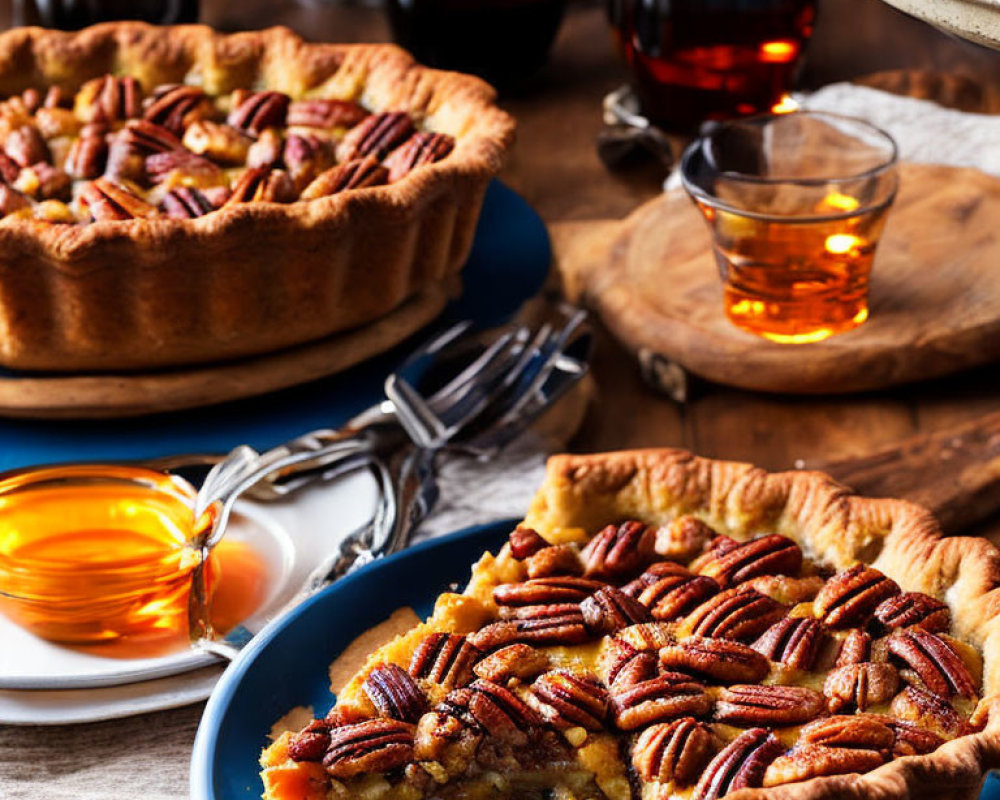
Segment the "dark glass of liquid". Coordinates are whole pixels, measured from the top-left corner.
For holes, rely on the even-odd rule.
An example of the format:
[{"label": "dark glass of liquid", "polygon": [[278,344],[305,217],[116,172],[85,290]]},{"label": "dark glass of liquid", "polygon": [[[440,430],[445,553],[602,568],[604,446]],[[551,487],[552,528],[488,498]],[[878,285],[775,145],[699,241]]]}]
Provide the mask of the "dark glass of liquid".
[{"label": "dark glass of liquid", "polygon": [[609,15],[618,46],[633,75],[633,81],[645,114],[660,124],[678,130],[692,130],[705,120],[737,117],[770,110],[792,86],[815,20],[816,0],[608,0]]},{"label": "dark glass of liquid", "polygon": [[394,38],[401,45],[412,52],[419,61],[433,67],[472,73],[480,76],[501,90],[519,89],[543,66],[563,16],[565,0],[389,0],[388,6]]},{"label": "dark glass of liquid", "polygon": [[35,25],[66,30],[76,30],[96,23],[123,20],[136,20],[157,24],[181,24],[198,22],[199,0],[14,0],[14,10],[13,21],[15,25]]}]

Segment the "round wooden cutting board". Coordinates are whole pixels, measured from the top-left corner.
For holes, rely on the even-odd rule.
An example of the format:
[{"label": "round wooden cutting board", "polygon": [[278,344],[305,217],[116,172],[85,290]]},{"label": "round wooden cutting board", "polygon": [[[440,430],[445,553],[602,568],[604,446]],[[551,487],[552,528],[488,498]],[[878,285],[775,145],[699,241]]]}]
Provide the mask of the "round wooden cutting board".
[{"label": "round wooden cutting board", "polygon": [[735,328],[724,315],[721,284],[706,223],[682,189],[669,192],[643,205],[624,221],[561,223],[552,232],[557,262],[568,296],[595,309],[615,335],[632,351],[649,350],[709,380],[748,389],[786,393],[839,393],[869,390],[940,376],[995,360],[1000,354],[1000,180],[974,170],[932,165],[902,164],[900,190],[876,254],[870,299],[871,319],[858,328],[818,343],[795,345],[773,343]]}]

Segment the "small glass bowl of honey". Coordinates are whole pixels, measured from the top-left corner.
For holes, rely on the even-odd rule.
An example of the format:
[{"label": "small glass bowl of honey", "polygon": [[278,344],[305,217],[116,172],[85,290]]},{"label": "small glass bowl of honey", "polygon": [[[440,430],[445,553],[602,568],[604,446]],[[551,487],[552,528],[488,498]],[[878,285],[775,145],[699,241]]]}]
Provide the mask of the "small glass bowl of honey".
[{"label": "small glass bowl of honey", "polygon": [[179,477],[133,466],[69,465],[19,471],[0,476],[0,612],[37,635],[53,641],[79,644],[104,642],[139,634],[174,634],[185,631],[192,578],[204,555],[198,547],[194,515],[195,489]]},{"label": "small glass bowl of honey", "polygon": [[723,283],[725,313],[735,326],[781,344],[816,342],[857,327],[867,319],[870,276],[876,248],[898,188],[897,145],[888,133],[860,119],[825,112],[798,111],[786,114],[770,114],[719,124],[687,148],[681,162],[681,180],[711,228],[715,257]]}]

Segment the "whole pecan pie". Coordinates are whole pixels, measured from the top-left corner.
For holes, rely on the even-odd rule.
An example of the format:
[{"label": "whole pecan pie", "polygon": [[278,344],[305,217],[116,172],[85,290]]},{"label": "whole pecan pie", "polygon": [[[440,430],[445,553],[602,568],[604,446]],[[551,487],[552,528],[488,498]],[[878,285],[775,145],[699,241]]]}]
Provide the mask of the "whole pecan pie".
[{"label": "whole pecan pie", "polygon": [[137,23],[117,23],[66,33],[24,27],[0,34],[0,365],[25,369],[98,370],[187,364],[267,352],[348,330],[380,318],[429,288],[452,284],[469,252],[484,192],[513,136],[513,121],[493,104],[493,89],[476,78],[422,68],[396,46],[307,44],[285,28],[224,36],[202,26],[158,28]]},{"label": "whole pecan pie", "polygon": [[261,755],[265,799],[517,797],[714,800],[718,798],[973,798],[987,770],[1000,764],[997,619],[1000,552],[982,538],[943,538],[929,512],[902,501],[860,499],[817,472],[769,474],[748,465],[696,458],[680,451],[654,450],[551,458],[547,476],[526,517],[497,555],[484,554],[463,594],[442,594],[430,619],[378,649],[342,691],[328,715],[276,739]]}]

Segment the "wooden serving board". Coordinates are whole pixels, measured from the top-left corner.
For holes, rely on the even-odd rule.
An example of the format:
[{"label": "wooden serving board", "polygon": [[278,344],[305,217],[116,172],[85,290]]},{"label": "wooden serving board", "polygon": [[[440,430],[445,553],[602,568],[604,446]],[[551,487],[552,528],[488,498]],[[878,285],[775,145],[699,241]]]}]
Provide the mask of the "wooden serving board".
[{"label": "wooden serving board", "polygon": [[455,293],[454,285],[442,285],[427,289],[389,314],[363,327],[314,342],[270,354],[219,364],[206,364],[191,368],[142,373],[80,375],[0,373],[0,416],[45,419],[91,419],[135,416],[194,408],[256,396],[332,375],[388,350],[435,319]]},{"label": "wooden serving board", "polygon": [[551,227],[557,264],[568,297],[595,309],[615,336],[632,351],[652,351],[709,380],[752,390],[806,394],[858,392],[937,377],[1000,359],[1000,180],[975,170],[934,165],[902,164],[901,187],[874,261],[870,302],[871,318],[859,328],[818,343],[791,345],[772,343],[738,329],[724,316],[721,285],[706,223],[684,192],[676,189],[643,205],[623,221],[562,222]]}]

